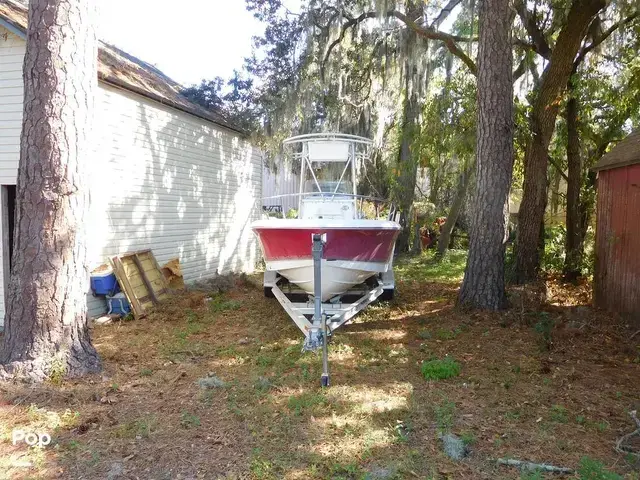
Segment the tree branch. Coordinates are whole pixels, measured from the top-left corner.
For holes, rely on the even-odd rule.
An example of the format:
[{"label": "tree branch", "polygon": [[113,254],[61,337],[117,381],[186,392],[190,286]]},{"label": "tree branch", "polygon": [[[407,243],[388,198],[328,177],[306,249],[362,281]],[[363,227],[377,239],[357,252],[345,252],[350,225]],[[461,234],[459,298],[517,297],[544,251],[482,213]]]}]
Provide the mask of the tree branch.
[{"label": "tree branch", "polygon": [[518,66],[513,72],[513,80],[514,82],[519,78],[526,73],[528,65],[528,61],[526,54],[525,55],[525,56],[520,62]]},{"label": "tree branch", "polygon": [[549,59],[551,56],[552,51],[545,37],[543,32],[538,25],[534,16],[527,9],[525,3],[521,0],[516,0],[514,3],[514,7],[520,18],[528,34],[531,38],[533,42],[530,46],[532,46],[536,52],[543,57]]},{"label": "tree branch", "polygon": [[[456,42],[466,42],[471,39],[449,34],[430,27],[425,27],[421,26],[411,19],[405,14],[396,10],[391,10],[385,15],[389,17],[395,17],[419,35],[425,38],[443,42],[445,46],[451,53],[457,57],[468,67],[472,74],[477,75],[477,67],[474,61],[458,46]],[[328,47],[323,59],[321,66],[321,75],[324,79],[324,72],[326,63],[333,49],[343,40],[347,30],[358,25],[367,19],[376,18],[379,14],[376,12],[365,12],[357,17],[351,18],[343,25],[339,35]]]},{"label": "tree branch", "polygon": [[567,183],[569,180],[567,175],[556,161],[549,154],[548,159],[549,163],[554,167]]},{"label": "tree branch", "polygon": [[436,18],[431,22],[430,27],[431,29],[435,29],[439,28],[441,24],[461,2],[463,0],[450,0],[442,9]]},{"label": "tree branch", "polygon": [[587,54],[599,46],[613,33],[622,26],[630,23],[640,16],[640,11],[636,11],[613,25],[605,31],[597,38],[592,40],[590,44],[585,46],[580,50],[574,63],[573,72],[575,72],[579,66],[584,60]]},{"label": "tree branch", "polygon": [[388,12],[388,16],[392,16],[400,20],[422,37],[429,39],[442,41],[447,49],[454,55],[460,59],[469,69],[473,75],[477,75],[477,67],[475,63],[456,43],[458,41],[468,41],[468,38],[456,36],[427,27],[422,27],[410,19],[403,13],[396,10]]},{"label": "tree branch", "polygon": [[355,18],[351,18],[343,25],[338,38],[333,41],[328,47],[321,64],[321,78],[324,79],[325,77],[325,67],[330,55],[332,51],[337,45],[341,43],[348,29],[356,26],[360,23],[366,20],[371,18],[375,18],[378,14],[375,12],[366,12]]}]

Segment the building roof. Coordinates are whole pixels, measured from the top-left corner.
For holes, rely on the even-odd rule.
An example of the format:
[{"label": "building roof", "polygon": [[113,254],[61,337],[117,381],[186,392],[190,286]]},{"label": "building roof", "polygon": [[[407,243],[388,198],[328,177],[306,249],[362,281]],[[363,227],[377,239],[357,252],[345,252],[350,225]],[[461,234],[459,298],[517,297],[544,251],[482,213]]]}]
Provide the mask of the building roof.
[{"label": "building roof", "polygon": [[624,139],[619,142],[607,153],[603,156],[593,168],[593,170],[598,171],[622,167],[640,163],[640,129],[629,135]]},{"label": "building roof", "polygon": [[[141,95],[176,109],[241,133],[246,134],[231,122],[220,112],[206,109],[192,102],[180,93],[182,86],[151,65],[123,51],[112,45],[99,41],[98,64],[98,76],[99,80]],[[27,28],[27,7],[22,3],[15,0],[0,0],[0,25],[4,26],[13,33],[25,39]]]}]

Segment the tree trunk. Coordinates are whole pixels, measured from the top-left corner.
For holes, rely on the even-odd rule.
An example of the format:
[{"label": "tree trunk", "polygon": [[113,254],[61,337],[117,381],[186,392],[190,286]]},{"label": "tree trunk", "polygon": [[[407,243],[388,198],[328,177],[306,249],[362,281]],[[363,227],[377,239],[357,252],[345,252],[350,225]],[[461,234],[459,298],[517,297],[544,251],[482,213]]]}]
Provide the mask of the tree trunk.
[{"label": "tree trunk", "polygon": [[[412,146],[415,136],[417,128],[417,99],[414,94],[407,96],[403,110],[403,115],[402,136],[398,161],[398,176],[395,187],[395,196],[401,215],[401,222],[402,230],[397,240],[396,248],[398,252],[405,252],[409,251],[409,242],[411,235],[412,206],[414,201],[418,162],[414,157],[412,150]],[[406,84],[411,84],[408,80]]]},{"label": "tree trunk", "polygon": [[11,375],[41,381],[53,374],[76,376],[101,370],[101,363],[89,337],[86,302],[88,279],[85,230],[86,210],[88,206],[87,171],[91,155],[90,138],[94,99],[97,89],[97,46],[94,28],[94,6],[91,0],[31,0],[29,8],[26,57],[24,63],[24,110],[16,204],[16,222],[3,351],[0,360],[4,367],[4,376]]},{"label": "tree trunk", "polygon": [[442,228],[438,241],[437,256],[442,257],[449,246],[451,235],[463,206],[466,198],[468,189],[475,165],[475,158],[468,167],[466,167],[461,174],[458,183],[455,197],[450,209],[445,223]]},{"label": "tree trunk", "polygon": [[571,75],[575,58],[585,33],[594,16],[605,6],[604,0],[575,0],[572,4],[566,23],[559,34],[548,65],[544,73],[534,102],[530,120],[531,135],[526,148],[524,166],[525,173],[523,197],[519,212],[518,227],[515,250],[515,260],[514,282],[523,283],[535,280],[538,274],[540,258],[540,226],[544,220],[544,216],[547,200],[547,158],[549,145],[555,126],[560,97]]},{"label": "tree trunk", "polygon": [[566,204],[566,234],[565,253],[564,276],[567,281],[574,281],[579,277],[583,250],[583,216],[581,210],[581,200],[580,195],[582,179],[582,165],[580,151],[580,141],[578,129],[578,107],[576,98],[570,81],[569,86],[569,97],[566,107],[567,141],[567,152],[568,174]]},{"label": "tree trunk", "polygon": [[[408,30],[404,46],[405,50],[404,78],[405,82],[405,92],[403,108],[401,130],[401,137],[397,168],[398,176],[395,182],[394,195],[403,220],[402,229],[396,243],[396,252],[409,252],[409,245],[412,232],[411,230],[412,208],[414,202],[418,165],[418,159],[413,149],[414,141],[419,132],[419,125],[418,121],[420,109],[418,99],[421,86],[417,63],[418,56],[427,55],[427,51],[417,51],[418,36],[413,30]],[[407,2],[407,11],[414,19],[422,13],[422,6],[412,0]]]},{"label": "tree trunk", "polygon": [[508,199],[513,167],[513,101],[511,31],[513,18],[509,0],[486,0],[480,3],[479,18],[478,82],[477,176],[474,212],[471,224],[469,256],[464,278],[458,300],[459,306],[495,310],[506,307],[506,297],[504,285],[504,266],[505,244],[507,237],[507,220]]}]

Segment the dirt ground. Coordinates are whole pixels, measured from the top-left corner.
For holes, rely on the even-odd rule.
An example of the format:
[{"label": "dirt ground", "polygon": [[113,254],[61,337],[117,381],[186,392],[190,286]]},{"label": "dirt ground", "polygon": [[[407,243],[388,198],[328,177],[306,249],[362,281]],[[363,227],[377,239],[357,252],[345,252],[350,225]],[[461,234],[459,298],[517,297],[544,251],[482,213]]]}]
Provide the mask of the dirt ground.
[{"label": "dirt ground", "polygon": [[[332,387],[320,389],[320,356],[301,352],[301,335],[274,299],[264,298],[259,279],[239,280],[227,294],[191,292],[176,296],[144,320],[119,322],[95,327],[92,336],[105,365],[103,375],[74,381],[53,378],[45,386],[0,385],[0,479],[179,479],[214,478],[359,479],[363,478],[484,479],[553,478],[521,473],[516,468],[497,465],[496,458],[510,458],[582,469],[564,478],[620,478],[640,478],[634,457],[614,452],[615,440],[634,429],[629,412],[640,407],[640,333],[623,319],[590,309],[588,285],[568,288],[551,279],[544,287],[510,290],[511,309],[503,313],[465,313],[454,309],[460,270],[448,278],[429,274],[428,260],[416,260],[401,266],[396,300],[370,308],[348,326],[336,332],[330,351]],[[420,371],[423,360],[453,358],[462,366],[458,377],[426,381]],[[443,453],[440,433],[456,433],[466,444],[470,455],[456,462]],[[43,448],[11,444],[13,430],[50,433],[53,443]],[[196,383],[201,378],[215,385],[205,389]]]}]

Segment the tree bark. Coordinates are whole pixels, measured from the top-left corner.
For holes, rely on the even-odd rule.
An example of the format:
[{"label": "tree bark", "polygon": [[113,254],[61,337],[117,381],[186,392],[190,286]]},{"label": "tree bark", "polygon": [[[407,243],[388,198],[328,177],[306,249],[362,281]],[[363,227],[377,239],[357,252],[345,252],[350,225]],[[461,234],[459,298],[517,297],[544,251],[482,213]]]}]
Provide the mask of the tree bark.
[{"label": "tree bark", "polygon": [[474,161],[462,171],[458,183],[455,197],[448,214],[447,219],[443,226],[438,240],[437,255],[441,258],[449,247],[452,233],[465,201],[468,189],[475,165],[475,158]]},{"label": "tree bark", "polygon": [[580,151],[580,141],[578,127],[578,109],[577,100],[570,80],[569,85],[569,96],[566,107],[567,141],[567,152],[568,174],[566,204],[566,231],[564,274],[565,279],[569,281],[575,281],[580,274],[580,266],[582,259],[583,246],[581,202],[580,195],[582,180],[582,165]]},{"label": "tree bark", "polygon": [[574,0],[570,9],[566,23],[559,34],[548,65],[544,73],[534,102],[530,119],[531,135],[526,148],[524,164],[524,190],[518,218],[518,229],[516,241],[514,279],[515,283],[525,283],[536,279],[539,271],[540,255],[540,225],[543,223],[547,200],[547,162],[548,148],[554,129],[559,106],[559,99],[571,75],[575,58],[586,31],[593,18],[605,5],[604,0]]},{"label": "tree bark", "polygon": [[16,224],[4,343],[0,361],[4,366],[2,374],[42,381],[54,373],[75,376],[101,370],[100,359],[90,340],[87,318],[86,295],[88,288],[85,219],[88,205],[87,184],[87,170],[92,152],[90,138],[94,99],[97,89],[97,45],[94,27],[94,3],[89,0],[31,0],[28,15],[27,47],[24,65],[24,109],[16,200]]},{"label": "tree bark", "polygon": [[508,199],[513,167],[513,100],[511,32],[513,17],[509,0],[486,0],[480,3],[479,18],[478,82],[477,180],[473,219],[471,223],[469,257],[457,304],[466,307],[495,310],[503,308],[507,305],[504,283],[504,259],[507,234],[507,220]]}]

